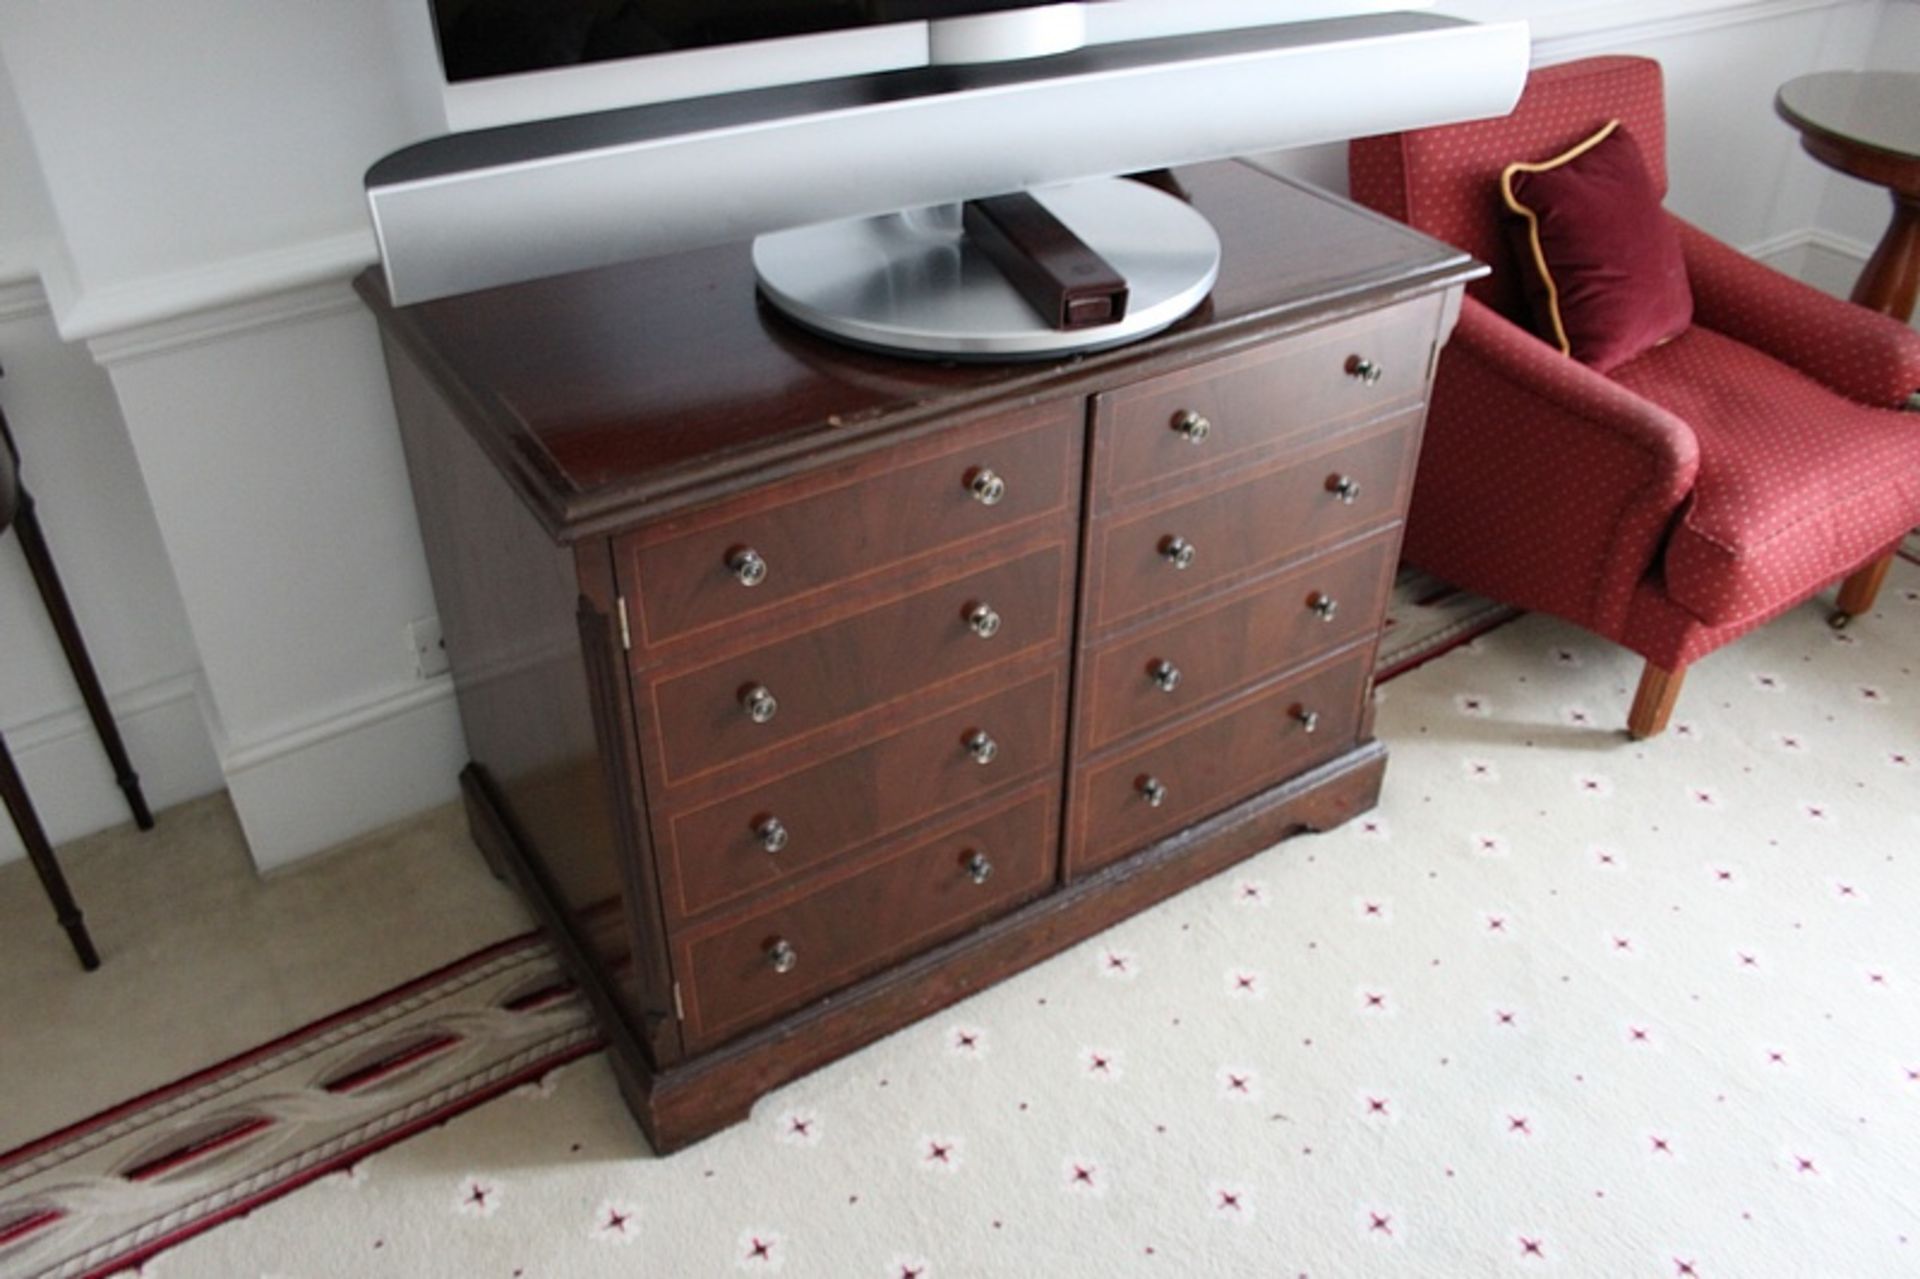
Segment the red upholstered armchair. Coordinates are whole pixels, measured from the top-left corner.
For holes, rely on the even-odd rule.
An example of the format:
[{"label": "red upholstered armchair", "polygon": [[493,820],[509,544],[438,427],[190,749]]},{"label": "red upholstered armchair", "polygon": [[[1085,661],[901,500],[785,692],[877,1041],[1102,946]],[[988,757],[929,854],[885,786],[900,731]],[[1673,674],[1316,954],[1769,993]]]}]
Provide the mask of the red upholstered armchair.
[{"label": "red upholstered armchair", "polygon": [[1407,560],[1467,590],[1568,619],[1622,644],[1648,661],[1627,727],[1638,738],[1662,731],[1689,664],[1844,577],[1835,622],[1868,610],[1904,533],[1920,523],[1920,415],[1898,411],[1920,385],[1920,336],[1892,319],[1831,298],[1763,266],[1676,218],[1694,310],[1691,328],[1602,375],[1535,336],[1501,220],[1500,172],[1508,163],[1558,156],[1616,117],[1639,143],[1658,193],[1667,191],[1661,69],[1649,59],[1607,56],[1536,70],[1509,117],[1355,141],[1350,152],[1353,197],[1491,263],[1494,273],[1473,286],[1439,366],[1405,542]]}]

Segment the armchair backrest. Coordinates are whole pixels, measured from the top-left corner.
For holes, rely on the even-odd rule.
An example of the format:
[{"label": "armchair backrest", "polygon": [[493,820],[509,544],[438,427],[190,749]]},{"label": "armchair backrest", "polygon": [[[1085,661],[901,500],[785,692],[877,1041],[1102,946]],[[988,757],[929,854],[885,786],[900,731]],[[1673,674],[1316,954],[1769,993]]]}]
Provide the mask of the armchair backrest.
[{"label": "armchair backrest", "polygon": [[1355,140],[1349,148],[1350,188],[1355,200],[1469,252],[1492,268],[1492,275],[1470,286],[1470,293],[1510,318],[1523,320],[1525,305],[1502,225],[1499,177],[1509,162],[1545,160],[1562,153],[1612,119],[1619,118],[1645,155],[1656,190],[1663,198],[1667,190],[1662,79],[1658,62],[1638,57],[1605,55],[1533,70],[1514,110],[1504,117]]}]

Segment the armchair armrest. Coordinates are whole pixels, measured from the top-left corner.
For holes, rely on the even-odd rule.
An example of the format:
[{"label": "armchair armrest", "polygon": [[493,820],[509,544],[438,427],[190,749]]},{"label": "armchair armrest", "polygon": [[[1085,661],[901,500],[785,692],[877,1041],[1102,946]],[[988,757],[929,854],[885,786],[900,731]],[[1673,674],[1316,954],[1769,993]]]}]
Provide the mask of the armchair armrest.
[{"label": "armchair armrest", "polygon": [[1920,386],[1920,335],[1891,317],[1836,299],[1758,262],[1676,216],[1695,307],[1695,322],[1733,337],[1810,376],[1851,399],[1877,407],[1901,407]]},{"label": "armchair armrest", "polygon": [[1698,444],[1688,424],[1552,348],[1469,296],[1451,341],[1441,354],[1406,538],[1408,560],[1464,587],[1525,608],[1547,611],[1605,633],[1619,633],[1636,586],[1650,570],[1675,511],[1691,490],[1698,467]]}]

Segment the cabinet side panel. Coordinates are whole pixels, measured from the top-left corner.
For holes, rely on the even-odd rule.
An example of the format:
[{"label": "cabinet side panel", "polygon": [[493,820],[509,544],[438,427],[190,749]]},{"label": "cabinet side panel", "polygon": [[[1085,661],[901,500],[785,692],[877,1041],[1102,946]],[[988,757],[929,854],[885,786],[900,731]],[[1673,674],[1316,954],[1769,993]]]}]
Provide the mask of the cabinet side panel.
[{"label": "cabinet side panel", "polygon": [[533,857],[577,939],[597,965],[629,1025],[643,1036],[664,1010],[647,994],[634,953],[636,930],[615,814],[621,795],[610,772],[622,763],[603,757],[578,614],[581,596],[573,550],[556,545],[464,429],[455,410],[405,352],[388,341],[387,360],[417,509],[470,757],[484,772],[507,820]]}]

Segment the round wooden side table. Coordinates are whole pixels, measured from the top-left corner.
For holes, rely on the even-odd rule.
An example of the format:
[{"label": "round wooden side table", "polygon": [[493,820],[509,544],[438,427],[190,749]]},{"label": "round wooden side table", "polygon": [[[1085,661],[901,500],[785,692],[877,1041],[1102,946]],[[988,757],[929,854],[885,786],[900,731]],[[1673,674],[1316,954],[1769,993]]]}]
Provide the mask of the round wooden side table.
[{"label": "round wooden side table", "polygon": [[1852,294],[1853,302],[1910,321],[1920,289],[1920,74],[1886,71],[1813,73],[1787,82],[1776,94],[1776,112],[1801,133],[1802,146],[1812,157],[1837,170],[1889,189],[1894,205],[1892,219]]}]

